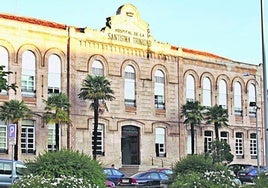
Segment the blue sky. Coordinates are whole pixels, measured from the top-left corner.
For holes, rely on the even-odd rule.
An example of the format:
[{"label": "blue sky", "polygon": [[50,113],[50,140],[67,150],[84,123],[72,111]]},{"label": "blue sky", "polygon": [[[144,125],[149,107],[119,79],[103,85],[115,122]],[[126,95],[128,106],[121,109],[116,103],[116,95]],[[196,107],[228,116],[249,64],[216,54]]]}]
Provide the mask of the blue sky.
[{"label": "blue sky", "polygon": [[[140,13],[141,18],[149,24],[151,33],[156,40],[169,43],[173,45],[208,52],[238,61],[253,64],[258,64],[262,62],[261,45],[260,6],[260,0],[169,0],[165,1],[161,0],[98,0],[0,0],[0,12],[43,19],[46,20],[79,27],[89,27],[95,29],[100,29],[105,26],[106,18],[115,14],[117,9],[123,4],[130,3],[136,6]],[[264,7],[266,24],[268,20],[268,3]],[[267,41],[268,35],[266,30],[265,35],[266,52],[267,56]]]}]

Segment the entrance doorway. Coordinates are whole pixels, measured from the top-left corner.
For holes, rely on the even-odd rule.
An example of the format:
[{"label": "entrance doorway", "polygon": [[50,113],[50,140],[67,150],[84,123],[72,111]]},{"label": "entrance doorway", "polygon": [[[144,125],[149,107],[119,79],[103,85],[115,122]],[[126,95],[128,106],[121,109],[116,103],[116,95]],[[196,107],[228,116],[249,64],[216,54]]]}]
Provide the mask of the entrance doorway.
[{"label": "entrance doorway", "polygon": [[139,140],[140,130],[138,127],[132,126],[123,126],[121,131],[122,131],[121,145],[122,159],[122,164],[129,165],[139,165],[140,163],[140,142]]}]

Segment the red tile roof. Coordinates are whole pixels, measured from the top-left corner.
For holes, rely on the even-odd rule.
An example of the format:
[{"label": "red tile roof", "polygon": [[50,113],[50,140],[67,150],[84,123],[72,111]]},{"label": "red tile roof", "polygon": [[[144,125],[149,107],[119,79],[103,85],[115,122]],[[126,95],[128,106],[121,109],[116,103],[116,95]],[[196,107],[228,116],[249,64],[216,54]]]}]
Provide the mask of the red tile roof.
[{"label": "red tile roof", "polygon": [[33,24],[38,25],[54,28],[59,29],[66,29],[67,27],[66,25],[53,22],[43,20],[34,18],[25,17],[12,15],[6,14],[0,14],[0,18],[12,20],[21,22]]},{"label": "red tile roof", "polygon": [[212,58],[216,58],[225,60],[229,60],[230,59],[226,58],[210,53],[201,51],[194,50],[192,49],[182,48],[182,51],[186,53],[189,53],[195,55],[200,55]]}]

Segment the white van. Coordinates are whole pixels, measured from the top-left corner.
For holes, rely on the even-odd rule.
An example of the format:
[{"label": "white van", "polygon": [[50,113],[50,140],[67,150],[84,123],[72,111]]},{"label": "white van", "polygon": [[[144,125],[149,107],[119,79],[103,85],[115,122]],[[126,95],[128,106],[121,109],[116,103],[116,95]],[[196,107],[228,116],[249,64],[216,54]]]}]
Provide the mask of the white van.
[{"label": "white van", "polygon": [[0,188],[4,188],[8,187],[13,183],[17,181],[22,177],[26,167],[24,163],[20,161],[16,161],[5,159],[0,159]]}]

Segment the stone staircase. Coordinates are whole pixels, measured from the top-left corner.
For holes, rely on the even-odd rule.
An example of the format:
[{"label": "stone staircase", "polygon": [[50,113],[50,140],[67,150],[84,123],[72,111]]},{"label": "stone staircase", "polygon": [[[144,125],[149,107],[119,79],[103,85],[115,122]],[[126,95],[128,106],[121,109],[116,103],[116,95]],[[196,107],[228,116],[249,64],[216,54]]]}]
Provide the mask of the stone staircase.
[{"label": "stone staircase", "polygon": [[126,174],[128,176],[130,176],[138,172],[139,172],[139,165],[123,165],[123,166],[119,168],[119,170]]}]

